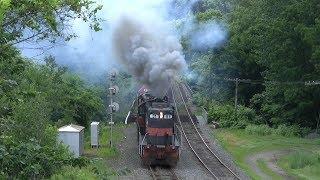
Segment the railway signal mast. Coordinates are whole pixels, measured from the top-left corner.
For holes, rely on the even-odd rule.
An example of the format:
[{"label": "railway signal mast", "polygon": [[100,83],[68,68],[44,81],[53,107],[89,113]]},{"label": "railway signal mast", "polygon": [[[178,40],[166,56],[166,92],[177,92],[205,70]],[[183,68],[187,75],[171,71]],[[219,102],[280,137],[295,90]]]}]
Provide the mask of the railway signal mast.
[{"label": "railway signal mast", "polygon": [[113,96],[115,96],[119,91],[119,87],[115,85],[114,86],[114,82],[118,73],[117,70],[113,69],[110,74],[110,85],[109,89],[110,101],[109,110],[110,108],[110,119],[109,123],[110,127],[110,146],[113,147],[112,135],[113,131],[113,127],[114,123],[113,118],[113,113],[118,111],[119,109],[119,105],[118,103],[113,101]]}]

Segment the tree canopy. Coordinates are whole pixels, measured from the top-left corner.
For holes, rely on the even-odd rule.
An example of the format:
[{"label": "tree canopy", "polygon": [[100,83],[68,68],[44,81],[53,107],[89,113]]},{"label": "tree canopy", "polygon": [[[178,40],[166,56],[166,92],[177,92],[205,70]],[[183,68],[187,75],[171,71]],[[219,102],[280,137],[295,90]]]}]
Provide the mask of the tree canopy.
[{"label": "tree canopy", "polygon": [[93,29],[99,30],[99,22],[96,13],[101,7],[88,0],[54,0],[50,1],[36,0],[0,0],[0,7],[0,179],[41,179],[49,177],[65,165],[73,165],[73,161],[77,161],[57,139],[57,127],[71,123],[87,126],[91,120],[103,120],[105,114],[100,87],[93,87],[84,82],[80,77],[55,63],[54,57],[46,57],[42,63],[36,63],[32,60],[22,56],[15,46],[22,42],[31,42],[35,43],[43,41],[53,42],[58,38],[66,40],[74,36],[70,27],[71,21],[79,18],[90,23]]},{"label": "tree canopy", "polygon": [[[253,81],[239,84],[239,96],[241,104],[253,107],[260,116],[271,125],[288,124],[296,124],[305,127],[315,128],[319,120],[320,102],[319,87],[318,83],[304,84],[310,81],[318,81],[320,76],[319,68],[320,36],[319,22],[320,14],[318,10],[320,3],[316,0],[292,0],[286,1],[244,0],[232,2],[226,1],[209,1],[205,6],[206,11],[198,13],[199,21],[221,20],[227,23],[229,28],[229,36],[227,42],[223,47],[199,54],[193,61],[192,67],[202,78],[198,84],[203,92],[215,100],[220,102],[233,101],[235,83],[223,80],[224,77],[231,78],[249,79]],[[222,8],[226,2],[229,6]],[[227,12],[223,9],[232,9]]]},{"label": "tree canopy", "polygon": [[1,0],[0,13],[0,40],[2,49],[8,46],[18,44],[22,42],[35,42],[44,40],[54,42],[59,38],[67,40],[76,36],[72,31],[71,22],[76,19],[80,19],[90,24],[90,27],[96,31],[100,30],[99,18],[96,16],[97,12],[103,7],[100,5],[96,5],[92,0],[44,0]]}]

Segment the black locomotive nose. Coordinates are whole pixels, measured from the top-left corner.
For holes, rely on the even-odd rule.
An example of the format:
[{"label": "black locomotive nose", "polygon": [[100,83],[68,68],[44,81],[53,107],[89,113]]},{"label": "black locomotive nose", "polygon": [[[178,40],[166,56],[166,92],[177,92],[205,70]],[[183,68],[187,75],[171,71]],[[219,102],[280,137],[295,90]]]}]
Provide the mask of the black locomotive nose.
[{"label": "black locomotive nose", "polygon": [[174,116],[175,110],[172,105],[168,101],[168,95],[161,98],[152,97],[150,94],[145,93],[139,95],[137,100],[136,107],[138,111],[136,118],[138,133],[139,153],[143,163],[146,165],[158,164],[169,165],[176,164],[179,158],[179,149],[180,139],[175,135],[174,120]]}]

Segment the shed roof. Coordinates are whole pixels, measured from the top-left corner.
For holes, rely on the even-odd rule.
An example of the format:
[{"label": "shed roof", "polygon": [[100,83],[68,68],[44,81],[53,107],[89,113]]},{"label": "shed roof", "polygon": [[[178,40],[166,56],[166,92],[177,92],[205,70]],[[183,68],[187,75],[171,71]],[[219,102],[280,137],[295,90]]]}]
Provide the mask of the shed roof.
[{"label": "shed roof", "polygon": [[91,125],[99,125],[101,123],[99,122],[92,122]]},{"label": "shed roof", "polygon": [[70,124],[59,128],[58,131],[61,132],[79,132],[83,130],[85,128],[83,127],[78,125],[72,124]]}]

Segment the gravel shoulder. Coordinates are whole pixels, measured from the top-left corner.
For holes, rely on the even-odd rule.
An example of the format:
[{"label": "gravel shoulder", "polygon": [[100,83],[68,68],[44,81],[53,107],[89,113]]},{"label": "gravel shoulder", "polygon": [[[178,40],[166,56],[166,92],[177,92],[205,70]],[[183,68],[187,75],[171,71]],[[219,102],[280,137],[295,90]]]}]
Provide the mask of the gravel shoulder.
[{"label": "gravel shoulder", "polygon": [[[152,179],[151,175],[148,168],[142,166],[138,153],[137,141],[136,132],[136,127],[134,123],[124,129],[125,138],[117,145],[120,152],[120,157],[116,159],[111,159],[107,160],[107,163],[111,169],[117,173],[120,177],[115,177],[115,179],[141,179],[145,180]],[[191,150],[188,145],[184,137],[182,139],[182,143],[180,159],[177,165],[174,169],[174,171],[179,179],[192,180],[200,180],[213,179],[206,171]]]},{"label": "gravel shoulder", "polygon": [[[120,156],[118,158],[106,160],[110,169],[114,171],[119,176],[114,179],[141,179],[145,180],[152,179],[151,175],[147,167],[142,166],[138,153],[137,141],[136,132],[136,126],[134,123],[129,125],[125,128],[123,128],[125,137],[123,138],[117,146],[120,152]],[[211,175],[207,171],[202,165],[193,153],[189,147],[184,137],[182,139],[182,143],[180,159],[177,165],[174,169],[174,171],[179,179],[194,180],[201,180],[212,179]],[[207,125],[202,122],[201,117],[199,120],[199,127],[203,134],[206,140],[209,144],[214,152],[226,163],[243,179],[249,179],[233,162],[231,156],[224,151],[215,139],[209,138],[212,131]]]},{"label": "gravel shoulder", "polygon": [[133,124],[128,125],[128,127],[123,129],[125,131],[124,134],[125,136],[122,141],[118,144],[117,145],[118,149],[120,152],[120,157],[116,159],[110,159],[106,162],[112,170],[116,172],[119,176],[119,179],[138,179],[145,180],[152,179],[149,173],[149,170],[141,165],[140,160],[138,153],[138,149],[136,131],[136,126],[133,122]]}]

